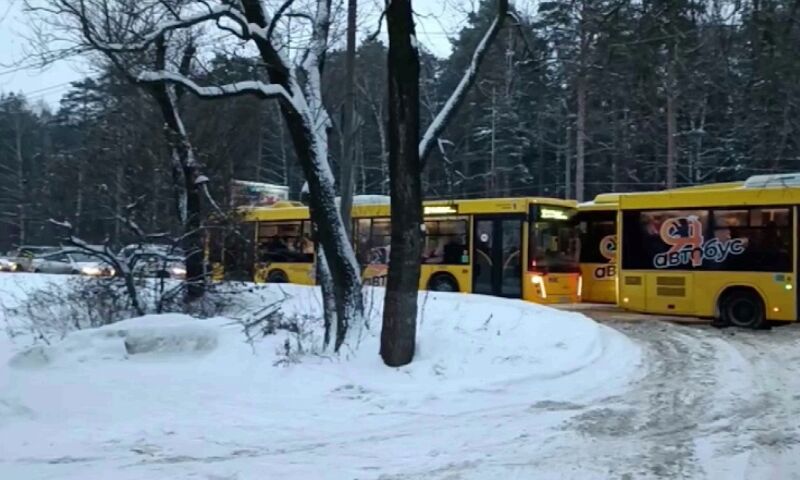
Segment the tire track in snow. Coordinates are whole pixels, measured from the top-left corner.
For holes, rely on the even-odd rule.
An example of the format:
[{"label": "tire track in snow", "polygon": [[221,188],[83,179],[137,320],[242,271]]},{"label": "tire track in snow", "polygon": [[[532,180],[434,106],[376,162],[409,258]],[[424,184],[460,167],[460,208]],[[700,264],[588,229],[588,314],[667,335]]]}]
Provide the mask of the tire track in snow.
[{"label": "tire track in snow", "polygon": [[[573,417],[563,425],[564,433],[578,433],[578,446],[574,438],[568,439],[577,464],[602,464],[606,475],[616,478],[800,478],[800,343],[800,328],[793,326],[778,328],[768,332],[756,332],[680,326],[658,322],[611,324],[640,344],[645,352],[646,374],[625,393],[585,407],[585,411]],[[578,474],[571,478],[587,478]]]}]

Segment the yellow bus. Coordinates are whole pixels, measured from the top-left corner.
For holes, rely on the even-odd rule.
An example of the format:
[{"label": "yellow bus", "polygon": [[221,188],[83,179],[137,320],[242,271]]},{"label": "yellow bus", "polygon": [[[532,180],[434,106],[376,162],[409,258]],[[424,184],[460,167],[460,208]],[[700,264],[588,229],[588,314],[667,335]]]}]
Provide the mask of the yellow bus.
[{"label": "yellow bus", "polygon": [[[577,205],[574,201],[545,198],[502,198],[498,199],[424,201],[425,229],[420,288],[439,291],[467,292],[523,299],[541,303],[569,303],[579,301],[581,283],[577,259],[579,245],[574,217]],[[285,282],[311,285],[315,283],[313,234],[308,209],[293,202],[283,202],[271,207],[243,210],[239,231],[243,235],[254,239],[253,248],[237,246],[235,241],[218,240],[213,242],[217,247],[225,244],[225,251],[209,254],[217,279],[234,267],[256,282]],[[354,247],[367,284],[382,285],[386,278],[390,244],[390,205],[386,203],[354,205],[352,210]]]},{"label": "yellow bus", "polygon": [[672,190],[663,192],[623,195],[619,196],[619,276],[618,285],[620,306],[633,311],[713,318],[721,325],[757,328],[769,321],[793,321],[797,319],[797,206],[800,202],[800,174],[752,177],[744,182]]},{"label": "yellow bus", "polygon": [[582,294],[581,301],[591,303],[617,303],[616,273],[617,269],[617,219],[619,194],[600,194],[592,201],[579,204],[576,219],[580,235],[580,253],[579,258],[582,281]]}]

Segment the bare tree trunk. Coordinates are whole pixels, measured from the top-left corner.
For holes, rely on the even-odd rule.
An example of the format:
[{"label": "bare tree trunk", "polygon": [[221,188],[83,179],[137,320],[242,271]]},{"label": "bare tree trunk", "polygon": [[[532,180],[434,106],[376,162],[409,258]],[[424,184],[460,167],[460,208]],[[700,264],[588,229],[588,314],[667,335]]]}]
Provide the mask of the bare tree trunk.
[{"label": "bare tree trunk", "polygon": [[490,170],[488,178],[488,187],[487,196],[497,196],[497,174],[496,151],[496,90],[494,86],[492,88],[492,101],[491,124],[490,155]]},{"label": "bare tree trunk", "polygon": [[587,83],[584,75],[580,75],[578,79],[577,92],[577,104],[576,137],[575,194],[575,198],[579,203],[584,200],[585,183],[584,179],[585,169],[585,154],[586,132],[586,105]]},{"label": "bare tree trunk", "polygon": [[355,140],[356,127],[355,114],[355,72],[356,36],[357,0],[348,0],[347,25],[347,38],[345,62],[346,69],[344,110],[342,131],[343,155],[340,161],[340,189],[341,199],[340,208],[346,232],[351,237],[352,224],[351,219],[351,211],[354,186]]},{"label": "bare tree trunk", "polygon": [[257,139],[256,152],[254,162],[255,180],[259,182],[263,181],[264,148],[265,124],[265,114],[264,110],[266,106],[262,104],[258,105],[256,110],[257,120]]},{"label": "bare tree trunk", "polygon": [[121,241],[121,233],[122,223],[120,220],[123,216],[123,193],[124,171],[122,163],[121,162],[117,164],[115,171],[114,202],[115,213],[114,226],[114,241],[119,245]]},{"label": "bare tree trunk", "polygon": [[[347,236],[340,210],[335,203],[336,191],[328,160],[327,128],[329,120],[322,104],[320,79],[328,32],[330,0],[318,0],[312,39],[312,47],[308,50],[304,70],[309,79],[305,95],[308,111],[300,111],[287,98],[280,98],[280,107],[308,186],[310,215],[317,228],[319,241],[327,253],[326,257],[333,281],[337,326],[335,350],[339,350],[344,341],[350,323],[363,321],[363,305],[361,277],[352,246]],[[301,96],[297,80],[278,50],[265,38],[254,38],[255,43],[266,66],[271,83],[282,86],[289,95]],[[240,0],[248,22],[266,29],[268,24],[261,0]]]},{"label": "bare tree trunk", "polygon": [[324,347],[327,348],[330,343],[331,337],[331,329],[336,323],[336,309],[333,280],[323,248],[318,242],[316,251],[317,257],[316,269],[317,283],[321,286],[323,305],[324,333]]},{"label": "bare tree trunk", "polygon": [[419,59],[410,0],[390,0],[386,13],[389,35],[388,69],[389,75],[389,136],[392,231],[390,259],[381,335],[381,357],[388,366],[401,366],[412,362],[415,350],[418,287],[420,271],[422,208],[420,148],[419,142]]},{"label": "bare tree trunk", "polygon": [[388,159],[389,155],[388,150],[388,145],[386,132],[382,114],[382,108],[376,107],[373,105],[372,109],[378,131],[381,148],[380,164],[381,182],[380,191],[382,194],[386,192],[386,185],[385,181],[388,177]]},{"label": "bare tree trunk", "polygon": [[23,135],[22,128],[22,110],[17,112],[14,131],[15,145],[15,152],[17,172],[17,183],[18,193],[17,204],[18,226],[18,238],[20,246],[27,243],[27,200],[28,196],[27,192],[22,140]]},{"label": "bare tree trunk", "polygon": [[[150,223],[150,230],[155,231],[159,229],[158,220],[160,216],[160,197],[159,180],[160,174],[157,168],[153,167],[151,180],[152,184],[151,202]],[[151,156],[155,158],[155,156],[151,151]]]},{"label": "bare tree trunk", "polygon": [[675,99],[675,77],[673,57],[676,53],[676,47],[672,43],[673,47],[668,49],[666,88],[666,112],[667,134],[666,157],[666,188],[674,188],[676,184],[676,168],[677,158],[676,143],[677,125]]},{"label": "bare tree trunk", "polygon": [[83,195],[84,190],[85,168],[85,159],[81,156],[78,161],[77,169],[76,202],[74,219],[75,218],[74,226],[76,235],[80,235],[81,229],[83,209],[84,200]]},{"label": "bare tree trunk", "polygon": [[572,198],[572,156],[571,151],[572,131],[569,118],[567,118],[567,122],[565,134],[564,157],[564,175],[565,187],[564,198],[568,199]]},{"label": "bare tree trunk", "polygon": [[668,93],[667,100],[667,106],[666,110],[667,122],[667,140],[666,163],[666,189],[674,188],[676,184],[676,147],[675,143],[676,139],[676,124],[674,98]]},{"label": "bare tree trunk", "polygon": [[[279,128],[279,141],[283,179],[283,185],[290,186],[290,172],[289,157],[287,152],[284,125],[285,124],[282,118],[277,121]],[[282,114],[281,113],[280,105],[276,104],[275,107],[278,115]]]},{"label": "bare tree trunk", "polygon": [[587,85],[588,81],[587,76],[587,61],[590,37],[587,28],[588,23],[587,16],[586,4],[582,2],[581,12],[579,42],[579,55],[576,93],[577,101],[576,136],[575,182],[575,199],[580,202],[584,200],[585,186],[585,154],[586,132],[586,109]]},{"label": "bare tree trunk", "polygon": [[[174,87],[162,82],[149,85],[148,91],[159,107],[165,123],[165,133],[171,153],[173,176],[173,186],[175,190],[178,213],[183,229],[181,243],[186,255],[185,261],[187,285],[186,292],[186,300],[192,300],[202,297],[205,292],[205,273],[203,263],[203,239],[200,229],[202,218],[201,204],[202,193],[200,166],[196,159],[178,108],[178,93]],[[157,53],[156,68],[163,71],[166,60],[166,45],[161,39]],[[184,52],[181,66],[182,74],[189,69],[189,63],[194,54],[194,48],[190,45]]]},{"label": "bare tree trunk", "polygon": [[537,148],[538,155],[537,172],[537,196],[544,196],[544,180],[545,168],[544,151],[545,153],[544,145],[544,131],[542,119],[542,114],[540,113],[537,117],[537,127],[539,138]]}]

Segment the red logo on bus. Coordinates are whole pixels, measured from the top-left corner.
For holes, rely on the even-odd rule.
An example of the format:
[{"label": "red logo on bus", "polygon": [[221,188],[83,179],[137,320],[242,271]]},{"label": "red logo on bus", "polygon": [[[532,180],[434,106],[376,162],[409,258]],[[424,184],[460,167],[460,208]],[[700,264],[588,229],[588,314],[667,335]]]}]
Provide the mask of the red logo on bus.
[{"label": "red logo on bus", "polygon": [[721,263],[730,255],[739,255],[745,251],[747,244],[747,238],[730,238],[722,241],[717,238],[705,240],[703,234],[703,225],[696,215],[672,218],[664,221],[659,230],[660,239],[671,248],[667,252],[656,254],[653,260],[654,267],[660,269],[692,264],[692,267],[701,267],[705,259],[715,263]]}]

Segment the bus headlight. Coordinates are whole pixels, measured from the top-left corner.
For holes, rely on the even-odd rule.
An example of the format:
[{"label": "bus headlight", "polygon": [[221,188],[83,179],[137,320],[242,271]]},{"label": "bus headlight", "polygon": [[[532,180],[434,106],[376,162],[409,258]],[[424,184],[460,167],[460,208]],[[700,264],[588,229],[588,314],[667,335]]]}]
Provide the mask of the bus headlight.
[{"label": "bus headlight", "polygon": [[791,284],[785,284],[785,289],[787,290],[791,290],[793,289],[793,285]]}]

